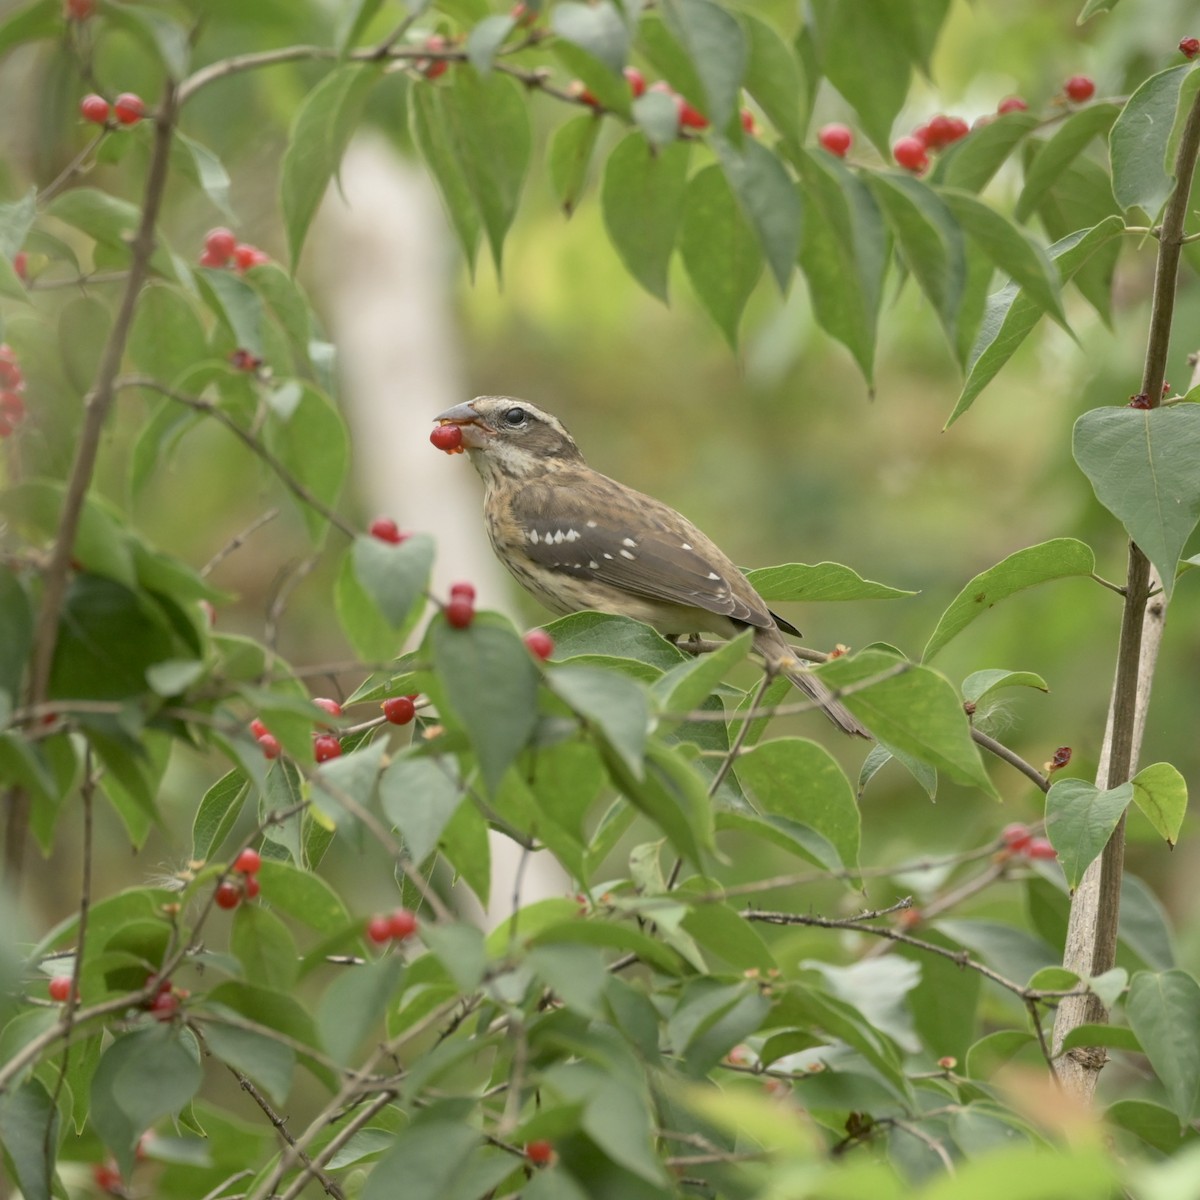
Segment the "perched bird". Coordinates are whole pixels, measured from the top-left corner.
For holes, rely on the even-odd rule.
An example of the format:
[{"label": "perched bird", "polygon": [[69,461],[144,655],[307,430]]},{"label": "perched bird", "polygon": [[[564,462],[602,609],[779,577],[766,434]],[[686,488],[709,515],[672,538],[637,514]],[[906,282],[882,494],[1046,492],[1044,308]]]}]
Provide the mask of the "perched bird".
[{"label": "perched bird", "polygon": [[674,638],[704,630],[731,637],[752,626],[755,646],[771,675],[781,674],[818,703],[825,714],[846,733],[870,738],[869,732],[795,656],[780,632],[798,633],[791,625],[774,615],[745,576],[715,544],[675,509],[592,470],[560,420],[526,401],[503,396],[485,396],[446,410],[434,420],[461,427],[462,443],[485,484],[484,510],[488,534],[497,556],[524,587],[556,615],[588,609],[635,618]]}]

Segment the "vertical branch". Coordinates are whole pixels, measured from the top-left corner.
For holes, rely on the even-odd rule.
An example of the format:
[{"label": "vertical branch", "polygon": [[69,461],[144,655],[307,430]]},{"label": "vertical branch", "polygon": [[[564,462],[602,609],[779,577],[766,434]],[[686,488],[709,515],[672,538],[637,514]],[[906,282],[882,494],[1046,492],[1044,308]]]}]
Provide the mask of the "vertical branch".
[{"label": "vertical branch", "polygon": [[[93,478],[104,427],[114,399],[116,381],[141,292],[156,245],[156,227],[167,180],[170,151],[178,109],[176,84],[168,79],[157,114],[153,150],[143,196],[141,219],[131,243],[130,267],[118,313],[104,347],[92,389],[85,400],[84,415],[74,460],[68,478],[56,538],[42,578],[42,596],[36,622],[28,691],[30,705],[42,704],[47,696],[60,619],[68,584],[70,563],[85,501]],[[6,828],[5,868],[10,886],[14,891],[19,887],[26,842],[30,802],[27,793],[12,793]]]},{"label": "vertical branch", "polygon": [[[1108,790],[1127,781],[1135,773],[1155,660],[1166,611],[1160,598],[1149,604],[1157,580],[1144,553],[1130,542],[1122,619],[1111,703],[1097,785]],[[1149,404],[1156,407],[1161,401],[1192,180],[1200,150],[1200,94],[1192,103],[1180,140],[1174,168],[1176,186],[1163,214],[1142,386]],[[1102,974],[1115,964],[1125,843],[1125,821],[1123,817],[1099,859],[1088,870],[1073,896],[1063,965],[1084,977]],[[1093,1093],[1105,1058],[1103,1052],[1082,1048],[1057,1058],[1059,1077],[1068,1091],[1088,1100]],[[1058,1053],[1068,1033],[1079,1025],[1107,1020],[1106,1010],[1095,995],[1065,999],[1059,1009],[1054,1030],[1054,1051]]]}]

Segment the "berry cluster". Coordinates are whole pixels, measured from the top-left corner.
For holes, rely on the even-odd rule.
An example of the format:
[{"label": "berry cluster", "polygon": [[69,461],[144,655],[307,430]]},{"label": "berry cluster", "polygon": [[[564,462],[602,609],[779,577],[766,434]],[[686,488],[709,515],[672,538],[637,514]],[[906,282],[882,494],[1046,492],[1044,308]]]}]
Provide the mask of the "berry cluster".
[{"label": "berry cluster", "polygon": [[1021,823],[1013,823],[1006,826],[1001,832],[1001,839],[1004,848],[1010,855],[1018,855],[1031,859],[1057,859],[1057,853],[1050,841],[1043,837],[1034,837],[1028,827]]},{"label": "berry cluster", "polygon": [[155,986],[156,990],[152,998],[146,1003],[145,1007],[155,1019],[161,1022],[169,1021],[176,1015],[182,1003],[191,993],[186,989],[176,988],[169,978],[160,980],[151,975],[146,982],[147,987]]},{"label": "berry cluster", "polygon": [[15,354],[7,344],[0,344],[0,439],[8,437],[24,419],[26,411],[23,395],[25,388],[25,380]]},{"label": "berry cluster", "polygon": [[214,898],[218,907],[228,910],[236,908],[243,899],[251,900],[257,897],[262,889],[256,876],[262,864],[262,858],[258,851],[248,848],[240,852],[231,869],[238,879],[225,879],[217,887]]},{"label": "berry cluster", "polygon": [[468,628],[474,619],[476,591],[473,585],[467,582],[460,582],[452,585],[450,589],[450,599],[444,610],[447,622],[454,628],[463,629]]},{"label": "berry cluster", "polygon": [[911,135],[898,139],[893,146],[893,157],[898,165],[918,175],[929,167],[929,153],[937,153],[966,136],[971,131],[966,121],[959,117],[937,114],[926,123],[917,127]]},{"label": "berry cluster", "polygon": [[366,921],[365,933],[368,939],[376,944],[382,945],[390,941],[404,941],[416,932],[418,924],[415,914],[405,908],[399,908],[388,914],[375,914]]},{"label": "berry cluster", "polygon": [[[417,59],[414,65],[416,70],[427,80],[434,80],[445,74],[449,66],[449,62],[446,58],[439,57]],[[449,48],[450,43],[445,37],[438,35],[432,35],[424,41],[424,49],[434,52],[443,52]]]},{"label": "berry cluster", "polygon": [[[675,105],[681,129],[703,130],[709,126],[708,118],[668,85],[665,81],[658,81],[648,86],[642,72],[635,67],[626,66],[623,73],[634,99],[641,97],[647,90],[664,94],[670,97]],[[573,80],[568,87],[568,93],[581,103],[602,112],[603,106],[597,97],[579,80]],[[751,136],[757,135],[758,129],[753,113],[747,108],[741,108],[740,119],[744,131]]]},{"label": "berry cluster", "polygon": [[462,428],[458,424],[446,423],[438,426],[430,433],[430,441],[437,448],[449,454],[464,452]]},{"label": "berry cluster", "polygon": [[[340,757],[343,751],[339,737],[327,725],[323,732],[314,733],[313,748],[315,761],[320,763]],[[343,709],[338,702],[330,698],[319,697],[312,700],[315,706],[334,717],[341,717]]]},{"label": "berry cluster", "polygon": [[254,267],[270,262],[269,256],[262,250],[248,243],[239,243],[232,231],[223,227],[218,227],[209,231],[205,237],[204,248],[198,260],[201,266],[216,268],[223,268],[231,265],[242,273]]},{"label": "berry cluster", "polygon": [[381,705],[386,721],[395,725],[402,726],[411,722],[415,715],[415,702],[418,698],[419,693],[393,697],[384,700]]},{"label": "berry cluster", "polygon": [[119,125],[130,126],[138,123],[145,115],[145,106],[143,101],[136,93],[120,93],[111,106],[104,97],[94,93],[84,97],[80,104],[80,114],[86,120],[93,123],[112,127],[111,116]]},{"label": "berry cluster", "polygon": [[281,745],[276,737],[270,733],[261,719],[256,717],[250,722],[249,727],[260,747],[265,758],[272,760],[278,758],[281,752]]},{"label": "berry cluster", "polygon": [[374,519],[368,527],[368,532],[377,539],[390,544],[398,545],[407,540],[410,535],[400,530],[396,522],[390,518],[381,516]]}]

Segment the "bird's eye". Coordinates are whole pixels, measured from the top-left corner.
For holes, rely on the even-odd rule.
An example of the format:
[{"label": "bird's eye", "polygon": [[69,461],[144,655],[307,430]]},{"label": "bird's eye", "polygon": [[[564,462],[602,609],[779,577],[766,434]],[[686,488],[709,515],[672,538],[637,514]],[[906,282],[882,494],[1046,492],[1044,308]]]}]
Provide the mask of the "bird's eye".
[{"label": "bird's eye", "polygon": [[504,415],[504,419],[506,424],[511,427],[518,427],[524,424],[527,418],[527,411],[519,407],[513,407],[506,411]]}]

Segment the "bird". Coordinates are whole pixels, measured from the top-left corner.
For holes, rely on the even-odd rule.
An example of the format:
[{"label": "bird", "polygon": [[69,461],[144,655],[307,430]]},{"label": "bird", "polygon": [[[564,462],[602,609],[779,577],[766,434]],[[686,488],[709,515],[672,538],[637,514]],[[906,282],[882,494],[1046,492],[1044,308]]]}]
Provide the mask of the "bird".
[{"label": "bird", "polygon": [[731,637],[753,628],[753,645],[770,677],[781,675],[817,703],[823,713],[846,734],[867,738],[873,735],[796,656],[782,634],[799,632],[773,613],[744,574],[718,546],[678,511],[591,468],[561,420],[531,403],[514,397],[488,395],[451,407],[433,419],[439,426],[454,425],[461,430],[462,444],[484,483],[484,513],[487,532],[496,555],[521,585],[558,616],[588,609],[633,618],[674,639],[704,631]]}]

